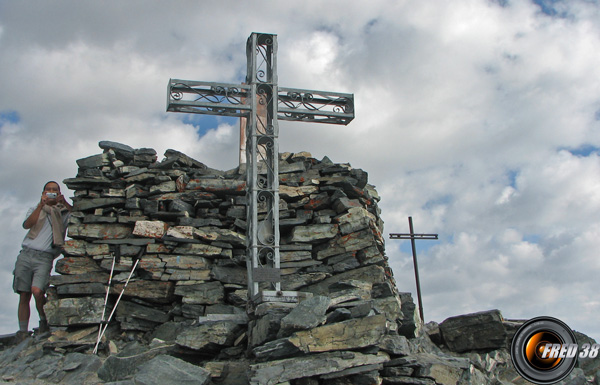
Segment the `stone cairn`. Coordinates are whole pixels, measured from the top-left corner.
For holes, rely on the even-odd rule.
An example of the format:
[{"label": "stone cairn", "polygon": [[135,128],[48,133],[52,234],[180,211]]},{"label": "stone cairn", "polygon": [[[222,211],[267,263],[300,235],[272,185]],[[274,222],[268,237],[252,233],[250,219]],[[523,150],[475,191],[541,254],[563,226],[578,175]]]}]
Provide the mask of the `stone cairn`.
[{"label": "stone cairn", "polygon": [[[63,182],[74,191],[74,206],[63,258],[57,260],[45,309],[53,332],[49,338],[8,349],[0,357],[0,374],[5,381],[30,380],[38,383],[199,384],[305,385],[444,384],[525,383],[512,368],[506,346],[519,323],[504,320],[497,310],[448,319],[439,325],[431,323],[422,328],[410,294],[398,292],[384,252],[383,225],[377,204],[380,199],[374,187],[368,184],[367,173],[348,164],[335,164],[327,158],[316,160],[309,153],[280,154],[281,290],[298,292],[298,302],[254,301],[247,299],[245,171],[238,168],[227,172],[215,170],[177,151],[168,150],[160,162],[154,149],[135,149],[117,142],[99,142],[102,153],[78,160],[78,175]],[[100,326],[121,298],[104,335],[98,355],[92,354]],[[108,306],[103,305],[114,261]]]}]

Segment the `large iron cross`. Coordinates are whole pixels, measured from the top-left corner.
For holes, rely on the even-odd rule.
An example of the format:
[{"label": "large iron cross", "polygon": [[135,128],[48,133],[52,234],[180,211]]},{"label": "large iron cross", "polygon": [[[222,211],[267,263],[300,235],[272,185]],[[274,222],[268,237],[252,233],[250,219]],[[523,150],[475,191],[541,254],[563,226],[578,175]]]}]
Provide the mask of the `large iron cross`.
[{"label": "large iron cross", "polygon": [[[317,122],[347,125],[354,117],[354,95],[349,94],[279,87],[277,77],[277,36],[273,34],[252,33],[247,42],[247,74],[245,84],[231,84],[170,79],[168,90],[167,111],[229,116],[246,118],[246,174],[247,216],[246,221],[248,284],[250,299],[259,293],[259,282],[271,282],[277,292],[281,292],[280,276],[279,189],[279,175],[278,120]],[[267,206],[266,216],[259,222],[259,204]],[[265,168],[259,168],[259,162],[264,162]]]}]

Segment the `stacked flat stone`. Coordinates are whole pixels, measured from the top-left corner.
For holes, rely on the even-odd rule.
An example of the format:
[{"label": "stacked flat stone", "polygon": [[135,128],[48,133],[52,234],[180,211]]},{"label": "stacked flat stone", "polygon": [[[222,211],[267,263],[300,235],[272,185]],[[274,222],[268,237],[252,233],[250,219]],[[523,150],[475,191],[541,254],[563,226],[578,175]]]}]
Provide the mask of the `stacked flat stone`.
[{"label": "stacked flat stone", "polygon": [[[419,331],[411,295],[398,293],[384,252],[383,225],[377,204],[380,199],[374,187],[368,184],[367,173],[348,164],[335,164],[327,158],[316,160],[308,153],[280,154],[280,244],[282,291],[299,291],[299,303],[266,302],[248,305],[247,296],[245,171],[238,168],[228,171],[214,170],[178,151],[168,150],[161,162],[153,149],[135,149],[115,142],[99,142],[102,153],[77,160],[79,170],[76,177],[63,181],[74,193],[74,207],[63,259],[57,260],[51,299],[46,306],[50,325],[75,328],[101,323],[109,272],[115,259],[108,313],[128,276],[132,277],[118,306],[113,323],[122,331],[147,333],[164,340],[172,339],[180,353],[234,359],[247,356],[256,362],[251,368],[250,380],[259,384],[267,374],[263,361],[296,360],[303,367],[306,360],[314,360],[315,369],[293,378],[324,376],[333,380],[338,366],[351,373],[380,379],[384,364],[397,354],[406,354],[406,336],[414,338]],[[259,219],[266,214],[266,207],[259,207]],[[357,349],[376,350],[358,354]],[[306,357],[312,353],[325,355],[317,357]]]},{"label": "stacked flat stone", "polygon": [[[443,385],[524,383],[511,364],[508,346],[521,321],[506,321],[498,310],[453,317],[439,324],[430,323],[421,329],[410,293],[398,293],[385,256],[377,193],[362,170],[313,158],[307,153],[280,155],[282,290],[297,291],[295,303],[275,301],[267,295],[247,301],[245,257],[245,170],[215,171],[179,152],[168,150],[160,163],[153,149],[135,149],[115,142],[100,142],[102,153],[78,160],[78,176],[64,181],[75,193],[74,206],[64,258],[58,259],[46,311],[53,335],[29,339],[0,353],[0,378],[9,382],[78,384],[105,383],[163,385],[188,383],[234,385],[337,385],[396,384]],[[115,269],[106,314],[110,313],[130,274],[131,278],[97,355],[92,354],[104,308],[104,298],[114,257]],[[577,367],[565,383],[598,383],[599,360],[590,360]],[[578,341],[596,343],[588,337],[578,335]]]},{"label": "stacked flat stone", "polygon": [[225,306],[224,292],[245,289],[244,267],[245,237],[238,227],[243,219],[243,204],[245,183],[242,176],[236,172],[226,173],[211,169],[180,152],[168,150],[163,161],[157,162],[156,150],[150,149],[136,149],[114,142],[99,142],[102,153],[77,160],[79,170],[76,177],[63,181],[70,189],[75,190],[73,211],[66,244],[63,258],[57,261],[55,269],[60,275],[51,277],[57,299],[48,304],[51,323],[58,326],[92,324],[100,321],[112,260],[116,259],[111,294],[119,294],[137,258],[139,263],[127,287],[115,317],[122,329],[148,331],[172,319],[195,318],[207,312],[206,306],[221,305],[216,311],[233,311],[234,306]]}]

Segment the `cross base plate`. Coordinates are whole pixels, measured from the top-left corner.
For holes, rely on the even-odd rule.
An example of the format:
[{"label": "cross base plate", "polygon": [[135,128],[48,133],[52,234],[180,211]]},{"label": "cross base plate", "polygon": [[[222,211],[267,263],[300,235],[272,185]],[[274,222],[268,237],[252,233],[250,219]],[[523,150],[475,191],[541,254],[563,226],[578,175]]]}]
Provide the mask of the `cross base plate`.
[{"label": "cross base plate", "polygon": [[275,302],[294,303],[298,303],[312,296],[312,293],[301,292],[295,291],[280,291],[264,290],[266,291],[261,291],[252,298],[253,305],[257,305],[266,302]]}]

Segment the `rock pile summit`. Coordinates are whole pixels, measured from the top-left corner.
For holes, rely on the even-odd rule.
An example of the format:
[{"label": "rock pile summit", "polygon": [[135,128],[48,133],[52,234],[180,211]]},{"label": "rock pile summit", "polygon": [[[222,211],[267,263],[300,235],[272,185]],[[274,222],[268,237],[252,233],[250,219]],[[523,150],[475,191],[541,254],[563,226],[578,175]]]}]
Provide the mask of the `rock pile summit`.
[{"label": "rock pile summit", "polygon": [[[45,307],[52,334],[48,337],[34,337],[0,352],[0,378],[7,383],[121,384],[335,385],[406,384],[525,384],[512,367],[507,347],[520,322],[507,320],[496,310],[455,317],[440,323],[421,324],[410,294],[398,292],[385,252],[378,194],[363,170],[325,159],[317,160],[308,153],[280,153],[280,242],[282,298],[288,292],[296,292],[293,300],[259,296],[248,300],[246,256],[246,192],[245,171],[238,168],[228,171],[214,170],[176,150],[168,150],[160,162],[154,149],[135,149],[123,144],[105,141],[98,143],[103,152],[78,160],[78,175],[63,182],[74,192],[74,206],[63,258],[58,259]],[[566,381],[596,381],[597,362],[581,364]],[[100,324],[114,308],[114,315],[103,336],[98,354],[93,354]],[[109,300],[105,309],[105,296],[111,280]],[[266,206],[258,213],[265,216]]]}]

